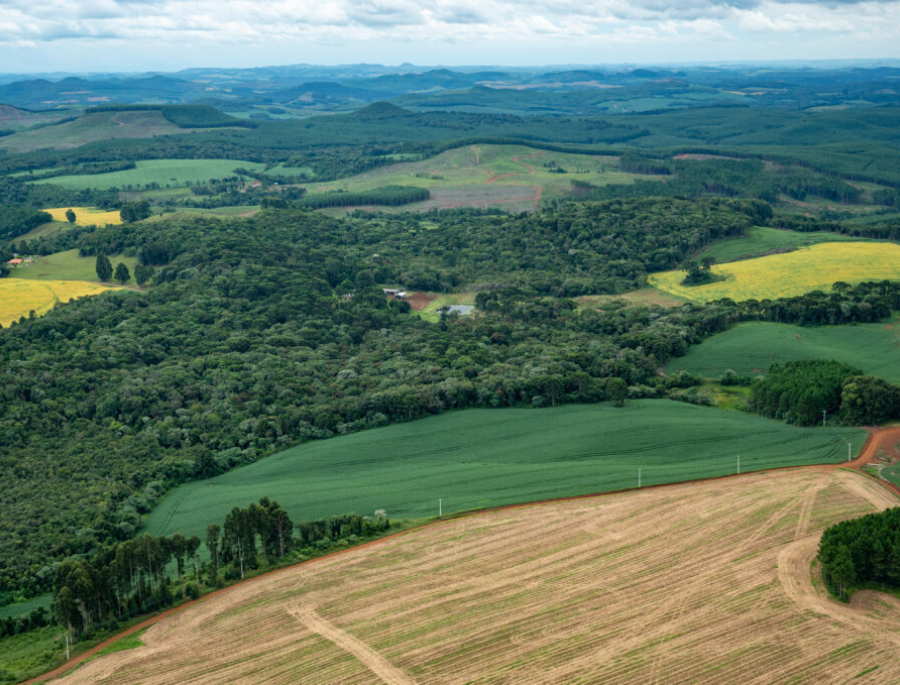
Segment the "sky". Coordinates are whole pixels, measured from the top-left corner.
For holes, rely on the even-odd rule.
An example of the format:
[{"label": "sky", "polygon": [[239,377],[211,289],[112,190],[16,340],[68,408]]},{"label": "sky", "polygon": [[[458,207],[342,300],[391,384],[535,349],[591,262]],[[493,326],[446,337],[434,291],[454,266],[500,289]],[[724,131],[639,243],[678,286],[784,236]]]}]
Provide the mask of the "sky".
[{"label": "sky", "polygon": [[900,58],[900,0],[883,1],[671,0],[173,0],[0,0],[0,73],[170,71],[191,67],[247,67],[286,64],[412,63],[422,65],[501,65],[669,63],[878,58]]}]

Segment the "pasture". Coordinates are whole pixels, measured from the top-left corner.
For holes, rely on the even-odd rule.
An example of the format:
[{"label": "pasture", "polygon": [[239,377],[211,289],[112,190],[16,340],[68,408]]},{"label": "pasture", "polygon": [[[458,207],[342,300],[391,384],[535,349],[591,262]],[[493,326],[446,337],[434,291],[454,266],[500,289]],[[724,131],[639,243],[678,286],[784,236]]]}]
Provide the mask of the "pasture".
[{"label": "pasture", "polygon": [[257,578],[160,621],[143,633],[144,646],[108,655],[87,663],[60,681],[63,685],[199,682],[321,684],[515,683],[524,685],[665,683],[722,684],[853,683],[872,685],[900,680],[900,599],[862,590],[845,606],[826,597],[813,564],[820,532],[832,523],[897,505],[895,496],[861,475],[832,468],[771,473],[498,511],[436,523],[371,545]]},{"label": "pasture", "polygon": [[38,316],[43,315],[52,309],[57,303],[86,296],[99,294],[111,288],[99,284],[78,280],[37,280],[8,277],[0,280],[0,325],[7,326],[14,321],[18,321],[23,316],[28,317],[31,310]]},{"label": "pasture", "polygon": [[535,209],[545,200],[572,196],[572,180],[582,181],[595,185],[630,183],[639,178],[658,178],[627,173],[620,169],[618,158],[545,151],[519,145],[474,145],[453,149],[424,160],[393,164],[335,181],[306,184],[309,194],[338,191],[358,192],[394,185],[425,187],[431,192],[431,199],[405,207],[401,210],[464,207],[497,207],[512,211],[527,211]]},{"label": "pasture", "polygon": [[877,376],[893,383],[900,383],[900,325],[896,321],[889,324],[864,324],[849,326],[804,327],[773,323],[748,323],[739,325],[706,340],[699,345],[692,346],[684,357],[673,359],[665,368],[667,374],[683,370],[702,377],[711,378],[719,377],[729,368],[741,375],[755,375],[767,372],[771,364],[806,359],[831,359],[849,364],[861,369],[867,374]]},{"label": "pasture", "polygon": [[751,415],[666,400],[639,400],[617,409],[606,403],[541,409],[471,409],[301,445],[211,479],[181,485],[164,498],[146,518],[145,529],[153,535],[202,534],[209,523],[222,521],[230,508],[267,496],[277,500],[296,521],[351,512],[368,515],[383,508],[391,518],[413,519],[437,515],[439,497],[445,513],[558,497],[636,487],[640,467],[643,485],[675,482],[734,473],[737,454],[745,471],[788,465],[824,463],[846,459],[848,441],[857,452],[866,438],[863,430],[839,428],[802,429]]},{"label": "pasture", "polygon": [[53,184],[71,189],[95,189],[104,190],[112,188],[127,189],[140,189],[154,183],[161,187],[178,187],[233,176],[236,168],[259,170],[264,168],[264,164],[237,160],[219,159],[161,159],[136,161],[136,168],[99,174],[66,175],[42,179],[33,183]]},{"label": "pasture", "polygon": [[892,243],[862,242],[829,242],[799,249],[795,251],[713,266],[713,272],[725,279],[697,286],[682,285],[685,273],[679,270],[652,274],[647,278],[650,284],[667,293],[695,301],[706,302],[724,298],[740,301],[750,299],[774,299],[801,295],[815,290],[830,291],[833,283],[839,281],[854,284],[866,281],[893,280],[900,278],[900,245]]},{"label": "pasture", "polygon": [[119,210],[108,211],[92,207],[75,207],[66,207],[46,209],[41,210],[48,213],[53,217],[54,221],[68,223],[66,213],[70,208],[75,214],[75,224],[81,226],[97,225],[102,226],[111,224],[116,225],[123,224]]},{"label": "pasture", "polygon": [[[35,262],[28,266],[18,267],[14,272],[14,277],[22,279],[51,280],[93,281],[99,283],[96,271],[96,257],[81,257],[77,249],[74,249],[45,256],[37,257]],[[134,281],[134,270],[138,263],[137,258],[118,255],[108,256],[114,268],[121,262],[126,264],[132,276],[132,284]]]},{"label": "pasture", "polygon": [[812,245],[829,242],[858,242],[864,239],[842,234],[825,232],[802,232],[766,227],[754,227],[749,229],[746,236],[722,241],[712,245],[699,256],[713,256],[717,262],[726,262],[757,257],[776,252],[784,252]]},{"label": "pasture", "polygon": [[120,111],[84,114],[73,120],[20,132],[12,135],[0,138],[0,150],[6,150],[12,153],[25,153],[41,149],[72,149],[92,142],[118,138],[150,138],[157,135],[182,134],[188,133],[193,129],[183,129],[166,120],[159,111]]}]

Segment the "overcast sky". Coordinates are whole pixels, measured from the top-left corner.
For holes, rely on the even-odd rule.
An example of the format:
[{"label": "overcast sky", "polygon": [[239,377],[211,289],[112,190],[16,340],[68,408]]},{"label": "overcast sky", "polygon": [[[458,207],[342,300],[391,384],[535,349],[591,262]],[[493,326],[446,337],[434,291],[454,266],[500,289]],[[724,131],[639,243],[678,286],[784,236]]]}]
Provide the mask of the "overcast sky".
[{"label": "overcast sky", "polygon": [[805,59],[900,58],[900,0],[882,1],[781,2],[768,0],[531,0],[73,0],[0,0],[0,72],[174,70],[194,66],[256,66],[297,63],[331,64],[342,63],[491,64],[524,65],[576,63],[587,64]]}]

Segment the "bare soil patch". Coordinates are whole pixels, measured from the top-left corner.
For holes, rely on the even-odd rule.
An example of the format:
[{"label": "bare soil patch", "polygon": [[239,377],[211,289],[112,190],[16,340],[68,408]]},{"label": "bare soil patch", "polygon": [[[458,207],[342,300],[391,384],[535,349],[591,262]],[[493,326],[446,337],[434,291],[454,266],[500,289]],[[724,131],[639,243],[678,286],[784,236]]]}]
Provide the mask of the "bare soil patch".
[{"label": "bare soil patch", "polygon": [[415,292],[407,295],[406,300],[410,305],[413,310],[420,311],[424,310],[432,299],[424,292]]}]

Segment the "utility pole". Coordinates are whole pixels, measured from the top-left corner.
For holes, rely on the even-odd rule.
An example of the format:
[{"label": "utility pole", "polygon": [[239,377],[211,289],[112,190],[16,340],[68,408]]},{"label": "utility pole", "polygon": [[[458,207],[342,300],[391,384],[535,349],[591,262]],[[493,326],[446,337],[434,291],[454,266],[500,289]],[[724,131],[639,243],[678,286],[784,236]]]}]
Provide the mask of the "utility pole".
[{"label": "utility pole", "polygon": [[823,413],[823,427],[827,426],[826,425],[826,416],[827,410],[823,410],[822,415]]},{"label": "utility pole", "polygon": [[851,444],[852,443],[848,442],[848,461],[849,463],[852,459],[851,458]]},{"label": "utility pole", "polygon": [[737,474],[740,474],[740,457],[738,454],[737,459]]},{"label": "utility pole", "polygon": [[442,516],[442,498],[439,498],[439,518],[443,517]]},{"label": "utility pole", "polygon": [[68,661],[70,658],[69,636],[68,631],[67,630],[65,638],[66,638],[66,660]]},{"label": "utility pole", "polygon": [[641,488],[641,468],[639,468],[638,473],[638,488]]}]

